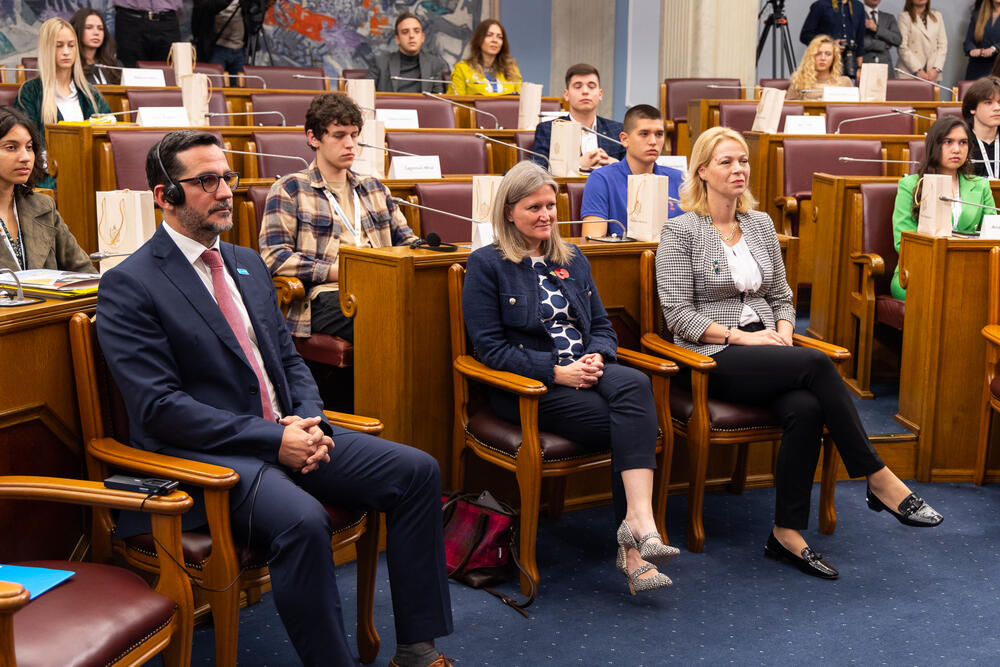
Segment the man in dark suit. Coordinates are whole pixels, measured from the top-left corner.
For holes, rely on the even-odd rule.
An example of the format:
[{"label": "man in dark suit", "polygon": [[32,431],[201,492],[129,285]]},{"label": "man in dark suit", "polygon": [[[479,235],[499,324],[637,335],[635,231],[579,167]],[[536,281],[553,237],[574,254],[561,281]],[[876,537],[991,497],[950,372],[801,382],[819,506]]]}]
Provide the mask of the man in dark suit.
[{"label": "man in dark suit", "polygon": [[218,235],[232,227],[232,189],[239,183],[214,135],[186,129],[168,134],[149,151],[146,163],[147,179],[165,219],[153,237],[134,254],[103,277],[98,302],[97,326],[100,344],[126,403],[133,446],[233,468],[241,479],[230,495],[233,532],[240,540],[267,545],[275,606],[304,665],[341,665],[357,663],[346,641],[330,543],[330,521],[323,504],[372,509],[386,513],[389,571],[398,644],[394,664],[420,666],[450,664],[434,649],[433,638],[451,633],[452,623],[442,540],[439,469],[433,458],[418,450],[330,425],[325,419],[316,385],[293,345],[277,304],[268,270],[254,251],[219,242]]},{"label": "man in dark suit", "polygon": [[901,44],[901,34],[898,28],[895,16],[888,12],[876,10],[882,0],[864,0],[866,34],[865,32],[863,63],[887,63],[889,78],[895,78],[895,74],[891,49]]},{"label": "man in dark suit", "polygon": [[[440,56],[421,50],[426,38],[420,21],[412,12],[401,12],[394,23],[394,40],[398,46],[398,50],[378,55],[369,69],[369,78],[375,79],[377,92],[422,92],[443,93],[448,82],[442,77],[451,70]],[[440,84],[432,83],[428,81],[401,81],[393,79],[394,75],[410,79],[428,79],[441,80]]]},{"label": "man in dark suit", "polygon": [[[621,123],[597,115],[597,107],[603,97],[598,70],[594,66],[580,63],[569,67],[565,76],[566,88],[563,94],[569,105],[569,114],[560,118],[573,120],[594,131],[583,130],[581,138],[581,155],[579,159],[579,169],[584,172],[621,160],[625,155],[625,147],[617,140],[623,128]],[[540,123],[536,126],[533,151],[547,157],[550,150],[552,120]],[[548,168],[547,160],[535,155],[530,155],[530,159],[543,167]]]}]

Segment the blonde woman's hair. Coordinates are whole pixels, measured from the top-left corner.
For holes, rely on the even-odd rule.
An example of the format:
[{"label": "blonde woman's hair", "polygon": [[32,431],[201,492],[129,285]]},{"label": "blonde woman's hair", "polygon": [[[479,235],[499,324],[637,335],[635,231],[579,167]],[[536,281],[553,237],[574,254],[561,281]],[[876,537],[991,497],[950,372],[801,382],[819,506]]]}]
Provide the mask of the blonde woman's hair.
[{"label": "blonde woman's hair", "polygon": [[61,30],[65,28],[71,33],[73,41],[77,41],[76,55],[71,77],[79,95],[84,95],[89,99],[92,108],[96,111],[98,107],[82,67],[77,34],[71,24],[63,18],[53,17],[43,23],[39,32],[38,51],[38,65],[42,88],[41,118],[42,124],[53,124],[58,121],[56,65],[55,51],[57,38]]},{"label": "blonde woman's hair", "polygon": [[817,73],[815,69],[814,56],[822,44],[831,44],[833,51],[833,60],[830,73],[832,79],[837,80],[842,74],[842,64],[839,46],[835,40],[827,35],[817,35],[809,44],[796,71],[791,75],[790,86],[800,90],[806,90],[814,88],[817,80]]},{"label": "blonde woman's hair", "polygon": [[[742,135],[728,127],[717,126],[704,132],[699,136],[691,150],[688,171],[685,182],[680,187],[681,206],[683,210],[693,212],[700,216],[709,216],[707,184],[698,174],[700,168],[708,165],[718,144],[726,140],[733,140],[739,143],[743,150],[749,155],[749,149]],[[748,188],[737,198],[737,212],[745,213],[753,209],[757,203]]]},{"label": "blonde woman's hair", "polygon": [[[522,235],[508,217],[513,206],[543,186],[551,187],[554,194],[558,193],[558,185],[548,172],[530,161],[521,161],[507,172],[494,196],[491,214],[495,242],[506,260],[519,264],[529,253]],[[564,266],[568,265],[573,256],[574,250],[573,246],[561,240],[558,225],[553,221],[552,231],[549,239],[542,242],[540,249],[545,259],[553,263]]]}]

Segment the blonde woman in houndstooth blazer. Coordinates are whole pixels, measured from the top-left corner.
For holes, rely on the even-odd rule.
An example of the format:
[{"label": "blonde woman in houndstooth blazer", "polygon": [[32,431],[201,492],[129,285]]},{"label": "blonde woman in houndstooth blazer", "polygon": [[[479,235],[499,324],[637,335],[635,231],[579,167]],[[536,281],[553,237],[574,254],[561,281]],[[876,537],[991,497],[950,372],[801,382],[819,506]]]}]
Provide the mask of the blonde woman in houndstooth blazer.
[{"label": "blonde woman in houndstooth blazer", "polygon": [[839,572],[808,547],[800,532],[807,527],[811,489],[825,425],[832,434],[850,477],[868,477],[867,503],[874,510],[888,509],[904,525],[935,526],[943,517],[913,493],[884,465],[869,441],[855,409],[832,362],[820,351],[792,346],[794,310],[773,222],[767,214],[753,209],[755,202],[748,191],[749,171],[748,148],[740,133],[718,126],[702,134],[693,146],[687,178],[681,190],[681,208],[688,212],[665,222],[656,258],[657,281],[666,326],[673,334],[675,344],[713,357],[716,362],[709,384],[709,395],[716,399],[768,407],[780,420],[784,430],[775,470],[776,502],[775,521],[764,551],[767,556],[790,561],[808,574],[833,580]]}]

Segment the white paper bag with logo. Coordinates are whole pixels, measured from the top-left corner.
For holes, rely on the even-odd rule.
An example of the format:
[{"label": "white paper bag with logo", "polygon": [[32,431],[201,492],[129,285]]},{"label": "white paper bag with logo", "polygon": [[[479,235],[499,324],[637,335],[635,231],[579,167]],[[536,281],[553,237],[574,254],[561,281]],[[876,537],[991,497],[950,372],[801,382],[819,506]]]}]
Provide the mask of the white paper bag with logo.
[{"label": "white paper bag with logo", "polygon": [[187,113],[191,126],[204,126],[209,124],[208,119],[209,101],[212,94],[212,87],[208,77],[204,74],[195,73],[179,77],[178,82],[181,88],[183,105]]},{"label": "white paper bag with logo", "polygon": [[363,119],[367,122],[375,119],[375,81],[372,79],[351,79],[346,81],[346,94],[354,103],[360,107]]},{"label": "white paper bag with logo", "polygon": [[[111,254],[133,253],[154,234],[156,227],[152,192],[127,190],[101,191],[96,192],[97,226],[100,252]],[[126,256],[104,259],[100,263],[100,270],[104,272],[124,260]]]},{"label": "white paper bag with logo", "polygon": [[517,128],[524,130],[534,130],[539,121],[539,116],[541,109],[542,85],[538,84],[525,82],[521,84],[521,89],[519,99]]},{"label": "white paper bag with logo", "polygon": [[494,243],[491,213],[495,194],[503,178],[502,176],[484,175],[486,176],[475,175],[473,179],[472,187],[472,218],[477,221],[472,225],[472,251]]},{"label": "white paper bag with logo", "polygon": [[920,209],[918,223],[918,233],[933,236],[950,236],[952,232],[952,202],[940,200],[940,196],[953,197],[952,182],[952,176],[945,174],[927,174],[918,182],[918,186],[915,192],[915,198],[919,198]]},{"label": "white paper bag with logo", "polygon": [[194,44],[190,42],[176,42],[171,45],[167,60],[168,64],[172,64],[176,80],[179,81],[182,76],[193,74],[194,72],[193,68],[196,61],[196,53]]},{"label": "white paper bag with logo", "polygon": [[553,120],[551,128],[551,138],[549,156],[549,168],[552,175],[557,177],[576,176],[578,172],[581,149],[581,125],[575,121],[567,120]]},{"label": "white paper bag with logo", "polygon": [[861,69],[859,81],[860,99],[863,102],[885,102],[888,76],[888,64],[884,63],[864,63]]},{"label": "white paper bag with logo", "polygon": [[[385,179],[385,152],[374,148],[358,146],[356,156],[352,168],[355,173],[374,176],[381,179]],[[357,141],[372,146],[384,147],[385,139],[385,124],[381,121],[366,119]]]},{"label": "white paper bag with logo", "polygon": [[773,134],[778,132],[786,91],[775,88],[765,87],[761,89],[761,94],[753,124],[752,131],[756,131]]},{"label": "white paper bag with logo", "polygon": [[[668,217],[669,201],[669,180],[667,176],[651,174],[628,175],[627,198],[627,236],[644,242],[659,242],[662,226]],[[608,232],[612,234],[614,225],[610,222]]]}]

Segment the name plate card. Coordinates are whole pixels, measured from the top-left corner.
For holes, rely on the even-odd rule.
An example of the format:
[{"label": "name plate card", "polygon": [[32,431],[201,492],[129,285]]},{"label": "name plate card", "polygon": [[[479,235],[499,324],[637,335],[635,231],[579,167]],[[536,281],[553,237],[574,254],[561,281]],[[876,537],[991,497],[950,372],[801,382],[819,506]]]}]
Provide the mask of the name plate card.
[{"label": "name plate card", "polygon": [[1000,240],[1000,215],[994,214],[983,215],[983,219],[979,235],[979,239],[996,240]]},{"label": "name plate card", "polygon": [[785,118],[784,130],[784,134],[826,134],[826,117],[822,115],[802,115],[798,116],[790,115]]},{"label": "name plate card", "polygon": [[821,90],[823,90],[822,100],[830,102],[861,102],[859,87],[827,86]]},{"label": "name plate card", "polygon": [[124,68],[122,72],[121,85],[127,87],[131,86],[138,87],[165,87],[165,80],[163,71],[159,69],[129,68]]},{"label": "name plate card", "polygon": [[185,107],[140,107],[137,114],[136,123],[141,126],[156,127],[168,127],[172,126],[189,127],[191,123]]},{"label": "name plate card", "polygon": [[424,156],[407,156],[395,155],[391,159],[388,179],[404,179],[408,180],[425,179],[441,179],[440,161],[438,155]]},{"label": "name plate card", "polygon": [[662,155],[656,158],[656,164],[665,167],[673,168],[679,170],[686,178],[687,172],[687,156],[681,155]]},{"label": "name plate card", "polygon": [[384,122],[386,129],[419,129],[418,113],[416,109],[376,109],[376,120]]}]

